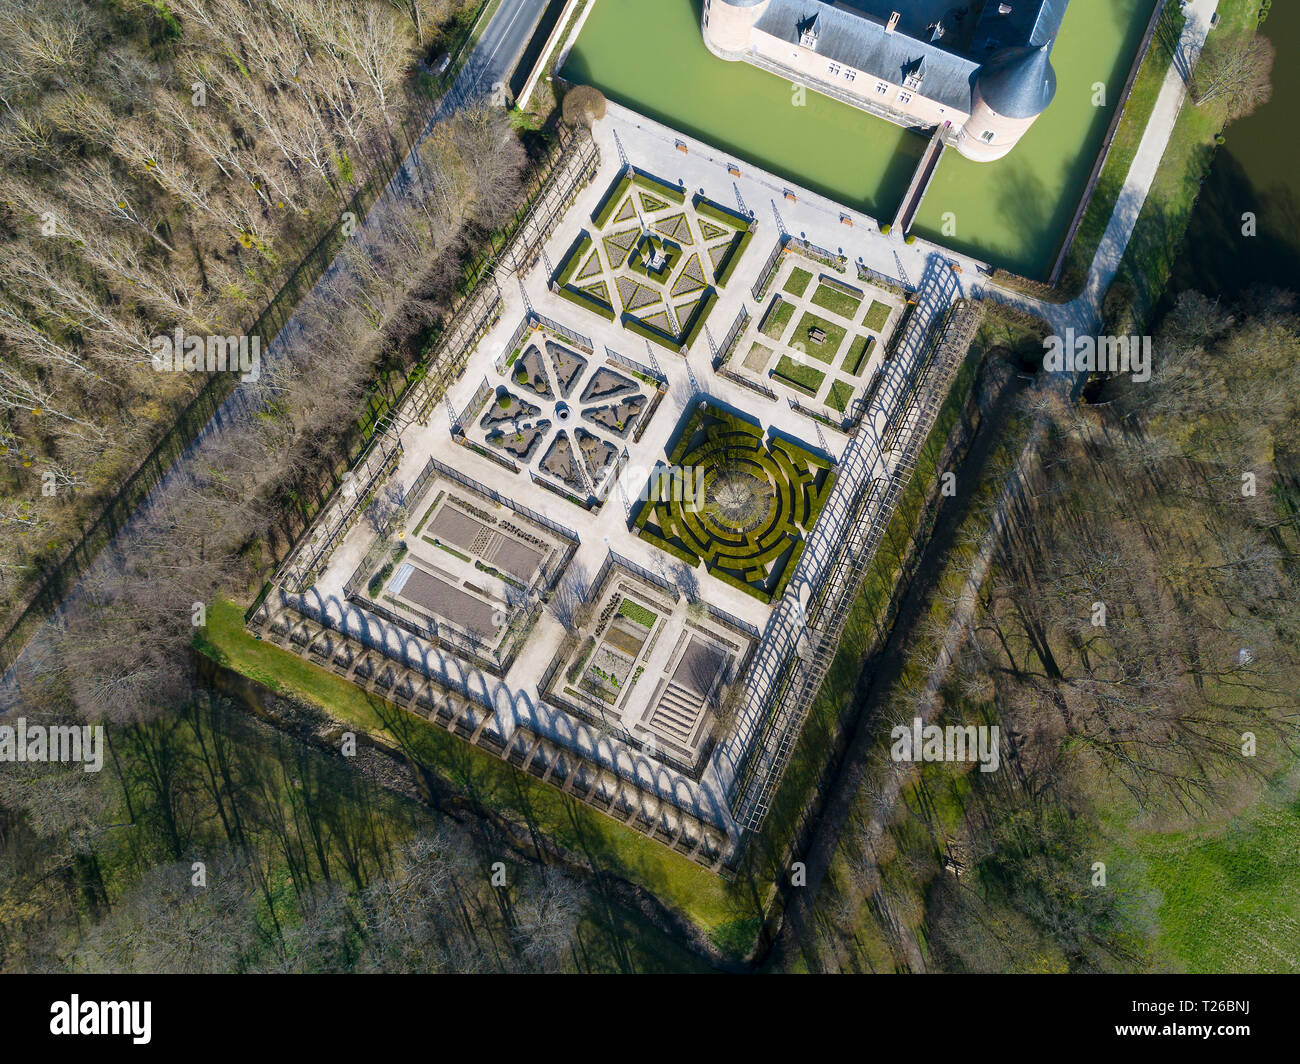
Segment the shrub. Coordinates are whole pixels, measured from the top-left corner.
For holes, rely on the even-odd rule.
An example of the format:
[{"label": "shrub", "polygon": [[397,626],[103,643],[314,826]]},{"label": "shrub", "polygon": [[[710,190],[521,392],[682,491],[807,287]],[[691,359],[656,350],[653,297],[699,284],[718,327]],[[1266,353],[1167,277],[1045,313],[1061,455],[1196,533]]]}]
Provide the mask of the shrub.
[{"label": "shrub", "polygon": [[623,324],[626,329],[676,353],[680,353],[680,345],[674,338],[663,332],[646,324],[640,319],[631,315],[624,315]]},{"label": "shrub", "polygon": [[892,230],[892,225],[888,222],[880,224],[880,232],[884,235],[888,235]]},{"label": "shrub", "polygon": [[610,321],[614,320],[616,316],[612,307],[580,291],[567,287],[560,287],[558,295]]},{"label": "shrub", "polygon": [[732,228],[743,228],[747,230],[751,223],[750,219],[736,211],[725,207],[697,194],[694,201],[694,205],[698,215]]},{"label": "shrub", "polygon": [[632,182],[639,187],[665,197],[675,203],[682,205],[685,201],[685,192],[677,186],[672,185],[646,174],[636,172]]},{"label": "shrub", "polygon": [[562,104],[562,117],[564,122],[571,126],[584,126],[589,128],[597,121],[605,117],[607,109],[607,102],[603,93],[591,86],[581,85],[572,88],[565,94]]},{"label": "shrub", "polygon": [[745,231],[738,235],[729,248],[721,268],[717,274],[716,280],[719,287],[724,287],[731,277],[753,237],[753,232]]},{"label": "shrub", "polygon": [[712,311],[718,299],[716,289],[709,288],[697,304],[691,319],[686,328],[681,341],[681,348],[688,349],[695,343],[709,315]]},{"label": "shrub", "polygon": [[570,252],[555,282],[562,288],[568,284],[585,258],[592,245],[591,237],[584,232]]}]

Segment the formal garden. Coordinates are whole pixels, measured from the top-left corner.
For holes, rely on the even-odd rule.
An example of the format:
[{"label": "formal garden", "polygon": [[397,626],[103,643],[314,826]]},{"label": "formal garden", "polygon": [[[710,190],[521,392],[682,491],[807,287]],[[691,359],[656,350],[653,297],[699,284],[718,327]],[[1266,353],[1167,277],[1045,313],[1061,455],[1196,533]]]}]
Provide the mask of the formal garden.
[{"label": "formal garden", "polygon": [[577,239],[557,271],[551,287],[559,296],[668,350],[684,353],[697,341],[718,299],[718,293],[731,279],[753,237],[757,224],[749,217],[699,195],[687,198],[685,190],[630,168],[616,179],[591,217],[591,227]]},{"label": "formal garden", "polygon": [[516,473],[531,474],[537,483],[587,508],[597,508],[607,493],[624,448],[641,436],[658,406],[662,391],[643,374],[598,362],[589,340],[556,322],[531,316],[522,322],[466,412],[468,446]]},{"label": "formal garden", "polygon": [[870,284],[853,285],[824,271],[824,265],[790,253],[781,265],[772,287],[775,292],[736,346],[729,369],[762,382],[766,387],[787,389],[803,408],[819,409],[833,423],[852,418],[859,412],[858,401],[868,397],[872,379],[886,355],[887,342],[902,313],[899,296]]},{"label": "formal garden", "polygon": [[762,427],[703,402],[690,415],[664,465],[655,471],[634,525],[640,537],[694,567],[703,562],[711,575],[767,603],[779,598],[796,569],[808,533],[812,531],[837,477],[832,460],[778,434],[766,436]]}]

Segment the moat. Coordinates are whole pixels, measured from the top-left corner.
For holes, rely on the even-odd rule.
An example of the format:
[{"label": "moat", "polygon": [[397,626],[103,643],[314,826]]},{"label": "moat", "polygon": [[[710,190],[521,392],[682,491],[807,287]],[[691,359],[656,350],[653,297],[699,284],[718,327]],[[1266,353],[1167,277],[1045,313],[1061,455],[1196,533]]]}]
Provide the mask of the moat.
[{"label": "moat", "polygon": [[[702,0],[598,0],[562,73],[567,80],[593,84],[619,103],[882,220],[892,218],[925,145],[924,137],[809,90],[796,107],[796,88],[789,82],[748,65],[717,60],[704,45],[700,29]],[[1028,276],[1043,277],[1050,271],[1080,198],[1156,0],[1073,0],[1051,57],[1059,83],[1054,102],[1007,159],[979,164],[947,151],[913,228],[921,235]],[[1094,105],[1094,85],[1106,85],[1105,105]]]}]

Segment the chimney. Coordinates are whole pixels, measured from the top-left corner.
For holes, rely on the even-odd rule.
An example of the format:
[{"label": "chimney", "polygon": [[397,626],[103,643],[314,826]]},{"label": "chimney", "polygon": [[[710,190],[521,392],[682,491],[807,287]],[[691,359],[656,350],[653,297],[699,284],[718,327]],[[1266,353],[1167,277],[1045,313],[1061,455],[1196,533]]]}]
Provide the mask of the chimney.
[{"label": "chimney", "polygon": [[884,31],[888,34],[894,33],[897,25],[901,16],[899,12],[896,11],[892,12],[889,20]]}]

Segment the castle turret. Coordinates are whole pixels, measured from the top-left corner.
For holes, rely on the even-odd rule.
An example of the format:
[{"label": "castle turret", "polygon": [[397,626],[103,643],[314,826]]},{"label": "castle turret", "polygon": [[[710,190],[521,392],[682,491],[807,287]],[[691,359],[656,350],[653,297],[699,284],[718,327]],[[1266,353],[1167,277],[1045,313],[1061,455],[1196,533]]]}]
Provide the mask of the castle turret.
[{"label": "castle turret", "polygon": [[1050,43],[1042,45],[1009,49],[993,57],[977,74],[972,92],[972,110],[956,146],[963,156],[976,161],[993,161],[1007,155],[1053,100],[1056,89],[1056,76],[1050,62]]},{"label": "castle turret", "polygon": [[729,60],[740,60],[749,49],[751,32],[770,4],[770,0],[705,0],[702,19],[703,38],[710,51],[721,58]]}]

